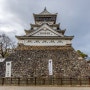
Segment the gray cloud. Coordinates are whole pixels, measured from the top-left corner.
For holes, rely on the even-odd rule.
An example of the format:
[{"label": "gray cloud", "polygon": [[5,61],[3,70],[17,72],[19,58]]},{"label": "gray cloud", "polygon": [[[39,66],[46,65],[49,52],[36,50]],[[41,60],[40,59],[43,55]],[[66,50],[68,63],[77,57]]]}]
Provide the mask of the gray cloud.
[{"label": "gray cloud", "polygon": [[[1,8],[0,11],[0,31],[4,31],[5,32],[10,33],[14,36],[15,35],[11,33],[13,32],[16,34],[20,35],[24,34],[24,29],[29,29],[30,27],[29,23],[34,23],[33,15],[31,14],[36,13],[40,13],[44,8],[46,6],[49,12],[50,11],[52,13],[58,13],[57,23],[61,22],[61,29],[67,29],[66,34],[67,35],[74,35],[75,37],[73,41],[73,46],[76,50],[79,49],[84,52],[90,55],[90,43],[89,41],[90,37],[89,33],[90,35],[90,9],[89,11],[90,5],[90,0],[0,0],[2,1],[0,7]],[[6,29],[8,30],[5,30]]]}]

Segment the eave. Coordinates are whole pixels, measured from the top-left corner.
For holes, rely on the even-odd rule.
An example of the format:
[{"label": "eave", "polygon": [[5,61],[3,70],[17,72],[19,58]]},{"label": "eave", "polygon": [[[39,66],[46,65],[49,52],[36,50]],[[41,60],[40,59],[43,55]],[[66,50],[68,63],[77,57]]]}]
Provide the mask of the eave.
[{"label": "eave", "polygon": [[33,12],[33,16],[43,16],[41,17],[46,16],[57,16],[57,13],[53,14],[34,14]]},{"label": "eave", "polygon": [[35,30],[24,30],[26,34],[33,32]]},{"label": "eave", "polygon": [[64,34],[66,30],[67,29],[63,30],[55,30],[58,32],[63,34],[64,36]]},{"label": "eave", "polygon": [[48,37],[44,36],[15,36],[16,38],[20,40],[27,39],[60,39],[67,40],[71,40],[75,37],[73,36],[67,36],[61,37],[57,36],[59,37],[55,36],[46,36]]},{"label": "eave", "polygon": [[[35,24],[31,24],[30,23],[31,27],[36,27],[34,26],[39,27],[42,25]],[[55,26],[59,27],[60,26],[60,22],[59,24],[53,24],[48,26]]]}]

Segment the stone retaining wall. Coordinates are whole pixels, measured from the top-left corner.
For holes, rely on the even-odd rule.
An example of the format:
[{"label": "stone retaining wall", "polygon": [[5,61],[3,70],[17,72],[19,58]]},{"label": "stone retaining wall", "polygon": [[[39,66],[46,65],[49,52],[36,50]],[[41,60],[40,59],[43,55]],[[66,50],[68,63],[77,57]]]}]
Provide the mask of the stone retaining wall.
[{"label": "stone retaining wall", "polygon": [[3,63],[2,72],[0,70],[1,76],[5,76],[5,65],[6,61],[12,61],[12,77],[46,77],[44,78],[49,77],[48,64],[48,60],[51,59],[52,59],[53,65],[53,77],[55,78],[66,77],[68,78],[73,77],[71,78],[76,77],[76,78],[85,77],[89,77],[90,75],[90,67],[86,61],[82,59],[78,59],[79,57],[79,56],[76,52],[71,46],[71,48],[69,47],[68,49],[68,47],[65,49],[50,49],[52,50],[44,49],[40,49],[42,50],[36,49],[36,50],[34,49],[30,50],[32,49],[25,50],[27,49],[23,50],[25,49],[20,50],[20,49],[15,51],[15,53],[11,54]]}]

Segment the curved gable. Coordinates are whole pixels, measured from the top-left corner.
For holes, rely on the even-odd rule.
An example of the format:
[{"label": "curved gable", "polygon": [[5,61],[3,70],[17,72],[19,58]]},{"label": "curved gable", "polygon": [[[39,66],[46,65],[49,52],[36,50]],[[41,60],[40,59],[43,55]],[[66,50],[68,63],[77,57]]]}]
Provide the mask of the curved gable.
[{"label": "curved gable", "polygon": [[46,24],[45,24],[40,27],[40,28],[33,32],[28,35],[29,36],[64,36],[60,33],[59,33],[51,28]]}]

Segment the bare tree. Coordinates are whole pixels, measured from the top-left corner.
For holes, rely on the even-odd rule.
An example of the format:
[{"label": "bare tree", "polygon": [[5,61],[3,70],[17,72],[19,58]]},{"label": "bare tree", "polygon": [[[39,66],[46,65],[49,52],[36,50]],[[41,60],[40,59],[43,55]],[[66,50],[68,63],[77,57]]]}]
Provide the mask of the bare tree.
[{"label": "bare tree", "polygon": [[12,47],[14,44],[10,38],[4,34],[0,35],[0,53],[3,59],[4,57],[5,59],[6,54],[8,53],[8,49],[12,49]]}]

